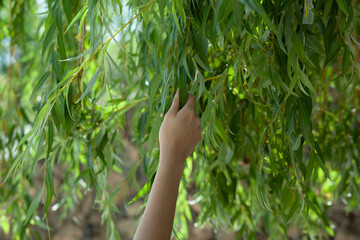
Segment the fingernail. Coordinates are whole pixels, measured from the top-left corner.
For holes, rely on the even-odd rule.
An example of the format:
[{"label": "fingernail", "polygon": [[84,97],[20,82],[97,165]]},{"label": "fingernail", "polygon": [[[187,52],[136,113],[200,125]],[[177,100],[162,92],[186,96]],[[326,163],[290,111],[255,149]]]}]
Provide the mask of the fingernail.
[{"label": "fingernail", "polygon": [[176,97],[179,93],[179,89],[178,88],[175,95]]}]

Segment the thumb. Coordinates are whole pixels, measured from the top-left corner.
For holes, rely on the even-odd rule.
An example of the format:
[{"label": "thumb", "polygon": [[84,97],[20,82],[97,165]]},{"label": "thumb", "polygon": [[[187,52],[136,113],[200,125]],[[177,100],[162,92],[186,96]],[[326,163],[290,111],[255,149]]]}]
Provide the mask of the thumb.
[{"label": "thumb", "polygon": [[177,89],[176,93],[173,100],[172,104],[169,110],[168,109],[168,113],[175,115],[176,115],[179,110],[179,89]]}]

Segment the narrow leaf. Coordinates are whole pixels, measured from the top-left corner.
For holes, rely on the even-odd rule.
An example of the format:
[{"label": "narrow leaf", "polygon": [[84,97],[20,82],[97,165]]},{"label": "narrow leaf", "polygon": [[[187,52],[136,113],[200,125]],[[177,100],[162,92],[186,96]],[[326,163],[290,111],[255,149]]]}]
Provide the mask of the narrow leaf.
[{"label": "narrow leaf", "polygon": [[93,87],[97,79],[98,78],[101,71],[101,65],[96,71],[92,77],[84,92],[83,92],[81,96],[75,103],[77,103],[82,99],[89,94]]},{"label": "narrow leaf", "polygon": [[41,196],[43,192],[43,188],[41,188],[41,190],[39,192],[33,200],[30,205],[29,209],[28,209],[25,221],[23,225],[26,225],[32,216],[35,212],[39,204],[41,197]]},{"label": "narrow leaf", "polygon": [[142,197],[149,192],[150,192],[152,186],[156,175],[156,171],[151,178],[143,187],[137,194],[128,204],[129,205],[134,202],[138,199]]},{"label": "narrow leaf", "polygon": [[75,23],[76,22],[85,14],[85,16],[88,10],[88,5],[86,4],[77,14],[72,20],[66,30],[65,33],[69,32],[68,31]]}]

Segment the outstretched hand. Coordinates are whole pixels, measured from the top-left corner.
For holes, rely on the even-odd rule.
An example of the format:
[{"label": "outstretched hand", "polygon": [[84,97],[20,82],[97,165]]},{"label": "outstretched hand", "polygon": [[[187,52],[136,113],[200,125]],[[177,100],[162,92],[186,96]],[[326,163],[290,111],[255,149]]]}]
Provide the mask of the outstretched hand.
[{"label": "outstretched hand", "polygon": [[165,155],[177,156],[184,162],[188,156],[192,153],[196,146],[201,140],[201,135],[200,118],[197,116],[195,110],[196,98],[193,94],[188,94],[188,97],[184,107],[179,110],[179,90],[177,90],[171,106],[164,118],[164,120],[160,128],[159,136],[160,146],[160,154]]}]

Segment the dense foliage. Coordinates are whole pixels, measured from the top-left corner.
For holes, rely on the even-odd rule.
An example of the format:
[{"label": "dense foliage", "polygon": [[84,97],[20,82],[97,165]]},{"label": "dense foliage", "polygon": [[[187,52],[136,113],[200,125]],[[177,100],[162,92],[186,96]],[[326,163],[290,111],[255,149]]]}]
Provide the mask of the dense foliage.
[{"label": "dense foliage", "polygon": [[[197,95],[197,112],[201,116],[202,140],[196,151],[187,161],[179,196],[174,232],[178,238],[187,238],[187,221],[201,223],[210,222],[215,226],[227,226],[245,239],[256,239],[255,233],[265,231],[273,239],[286,238],[289,227],[295,227],[303,239],[326,237],[334,233],[326,212],[332,203],[342,199],[349,210],[357,208],[360,200],[360,125],[359,0],[285,0],[281,1],[261,0],[161,0],[148,2],[137,0],[126,2],[118,0],[16,0],[4,1],[0,0],[0,228],[15,239],[38,236],[32,225],[46,226],[46,213],[50,206],[57,204],[65,216],[73,210],[78,198],[90,189],[95,189],[97,197],[96,205],[103,213],[102,218],[110,238],[120,238],[113,221],[117,208],[112,200],[126,184],[120,182],[117,189],[109,189],[107,178],[111,171],[121,172],[123,164],[119,154],[122,150],[122,132],[129,127],[141,156],[127,178],[129,184],[136,184],[136,171],[144,171],[149,181],[135,199],[146,195],[156,170],[159,152],[157,138],[162,116],[168,108],[176,89],[180,88],[180,102],[184,103],[187,91]],[[64,181],[58,191],[54,190],[53,171],[54,165],[66,166]],[[189,188],[202,209],[202,213],[193,220],[187,200]],[[42,189],[33,196],[28,191],[33,183],[40,163],[43,178]],[[41,201],[44,211],[36,211]],[[131,124],[126,116],[133,116]]]}]

